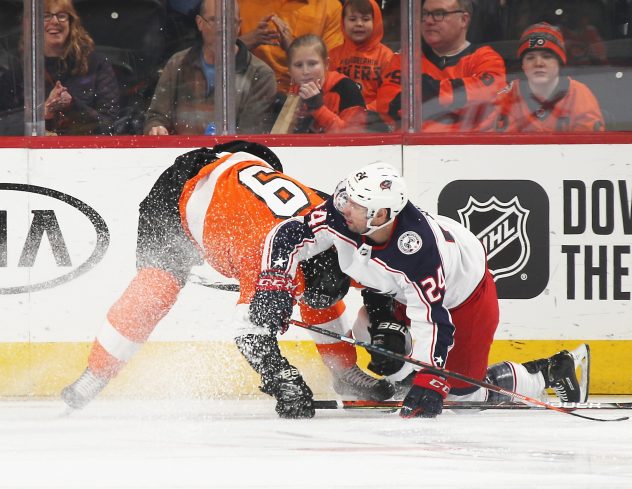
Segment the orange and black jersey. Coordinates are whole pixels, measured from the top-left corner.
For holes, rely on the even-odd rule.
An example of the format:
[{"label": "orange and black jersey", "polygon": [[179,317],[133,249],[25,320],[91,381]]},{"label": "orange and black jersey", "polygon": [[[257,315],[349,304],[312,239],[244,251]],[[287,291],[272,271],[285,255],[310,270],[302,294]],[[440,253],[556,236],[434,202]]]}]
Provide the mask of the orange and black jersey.
[{"label": "orange and black jersey", "polygon": [[162,174],[145,200],[141,203],[137,249],[137,267],[163,270],[176,277],[183,286],[192,267],[206,261],[221,274],[240,281],[240,302],[249,302],[254,290],[261,260],[262,244],[269,230],[284,219],[303,214],[322,201],[316,192],[288,176],[273,169],[269,163],[248,152],[247,145],[244,152],[235,147],[235,153],[216,153],[209,149],[196,150],[179,157],[174,165]]},{"label": "orange and black jersey", "polygon": [[567,77],[560,77],[557,89],[548,100],[541,101],[534,95],[526,82],[515,80],[499,93],[491,120],[491,129],[500,132],[540,132],[563,131],[605,131],[604,119],[597,100],[588,87],[580,82]]},{"label": "orange and black jersey", "polygon": [[364,98],[368,108],[373,108],[374,102],[377,96],[377,91],[383,80],[383,75],[387,70],[393,54],[392,49],[381,43],[383,36],[383,21],[380,8],[374,0],[370,0],[373,12],[373,30],[370,36],[363,43],[357,44],[345,33],[344,18],[341,16],[340,27],[344,37],[344,43],[329,51],[329,69],[337,71],[347,76],[360,85]]},{"label": "orange and black jersey", "polygon": [[304,214],[322,200],[314,191],[288,176],[274,170],[268,164],[249,153],[239,152],[223,156],[202,168],[199,173],[185,184],[179,204],[184,228],[202,250],[205,258],[210,265],[225,276],[238,279],[240,283],[240,302],[250,302],[260,270],[259,266],[263,242],[270,229],[280,222],[292,216]]},{"label": "orange and black jersey", "polygon": [[349,78],[335,71],[328,71],[322,89],[324,104],[317,109],[311,110],[303,103],[299,112],[294,133],[330,133],[361,132],[365,129],[366,117],[366,106],[360,89],[356,83]]},{"label": "orange and black jersey", "polygon": [[[423,131],[460,131],[476,129],[477,119],[472,117],[472,109],[480,104],[488,103],[506,83],[505,65],[501,56],[489,46],[478,47],[471,45],[457,55],[451,56],[438,56],[429,46],[423,45],[422,64]],[[401,117],[401,58],[399,54],[394,54],[383,84],[378,92],[377,111],[398,121]]]},{"label": "orange and black jersey", "polygon": [[[286,218],[306,213],[322,200],[315,191],[278,171],[280,163],[274,154],[264,146],[243,141],[232,141],[210,149],[202,148],[182,155],[161,174],[140,207],[137,248],[137,273],[121,296],[111,307],[91,351],[88,364],[91,370],[106,378],[112,377],[150,335],[158,323],[175,304],[193,266],[202,264],[205,260],[222,275],[239,280],[239,293],[234,320],[236,336],[253,327],[248,318],[248,306],[254,294],[259,273],[264,239],[270,229]],[[345,309],[344,303],[339,301],[330,308],[316,310],[299,301],[301,316],[307,324],[324,324],[344,332],[344,322],[340,319]],[[351,367],[356,362],[355,350],[347,342],[316,345],[324,361]],[[304,277],[297,275],[295,285],[296,299],[304,290]]]}]

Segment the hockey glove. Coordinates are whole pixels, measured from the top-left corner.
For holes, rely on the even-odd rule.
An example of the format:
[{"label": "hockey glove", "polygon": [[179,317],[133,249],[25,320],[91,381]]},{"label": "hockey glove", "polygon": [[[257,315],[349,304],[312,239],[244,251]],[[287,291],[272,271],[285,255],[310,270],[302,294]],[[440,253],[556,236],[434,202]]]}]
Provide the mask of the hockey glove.
[{"label": "hockey glove", "polygon": [[290,275],[283,271],[277,270],[264,270],[260,275],[256,287],[256,292],[251,302],[249,312],[251,321],[254,325],[268,329],[272,335],[276,335],[279,330],[282,334],[287,330],[292,313],[293,303],[293,284]]},{"label": "hockey glove", "polygon": [[[371,338],[371,344],[402,355],[406,355],[406,339],[408,334],[408,329],[406,326],[392,322],[382,322],[370,328]],[[369,370],[379,375],[390,375],[399,371],[403,366],[405,362],[371,351],[370,353],[371,359],[368,365]]]},{"label": "hockey glove", "polygon": [[286,361],[286,367],[272,375],[265,373],[262,376],[263,383],[260,389],[267,394],[272,395],[277,401],[275,409],[278,415],[282,418],[296,419],[297,418],[312,418],[315,414],[315,409],[313,403],[313,395],[311,390],[304,381],[298,370]]},{"label": "hockey glove", "polygon": [[442,413],[443,402],[451,389],[445,378],[425,371],[420,371],[414,378],[412,387],[404,399],[400,414],[404,418],[412,418],[416,417],[433,418]]}]

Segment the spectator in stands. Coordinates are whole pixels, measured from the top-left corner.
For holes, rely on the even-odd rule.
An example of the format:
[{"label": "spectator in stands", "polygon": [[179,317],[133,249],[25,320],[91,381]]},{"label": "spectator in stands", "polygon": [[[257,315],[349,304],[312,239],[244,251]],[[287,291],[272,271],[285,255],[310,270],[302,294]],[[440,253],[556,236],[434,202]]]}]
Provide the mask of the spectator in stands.
[{"label": "spectator in stands", "polygon": [[[23,89],[21,79],[22,78],[21,71],[22,69],[20,60],[12,53],[8,53],[4,62],[0,64],[0,136],[14,135],[19,136],[24,135],[24,112]],[[20,86],[17,87],[16,78],[19,74]]]},{"label": "spectator in stands", "polygon": [[329,69],[337,71],[347,76],[353,80],[361,87],[363,96],[370,115],[371,126],[376,126],[382,121],[376,111],[375,102],[377,91],[382,82],[382,74],[386,72],[393,54],[392,50],[381,42],[383,35],[383,25],[381,12],[375,0],[347,0],[343,7],[341,23],[345,40],[344,44],[331,50]]},{"label": "spectator in stands", "polygon": [[365,131],[366,109],[362,93],[358,85],[346,76],[334,71],[328,71],[328,57],[327,48],[322,38],[312,33],[296,38],[289,47],[288,52],[289,71],[293,85],[290,89],[289,97],[296,93],[300,99],[292,121],[292,126],[289,132],[300,133],[323,133],[360,132]]},{"label": "spectator in stands", "polygon": [[113,125],[119,115],[119,88],[112,66],[104,57],[94,52],[94,41],[83,27],[71,0],[45,0],[44,5],[44,43],[45,65],[45,88],[48,95],[44,105],[46,130],[59,135],[113,134]]},{"label": "spectator in stands", "polygon": [[[565,10],[561,20],[562,23],[560,27],[564,36],[568,61],[569,65],[583,65],[608,64],[606,45],[597,27],[591,23],[591,19],[589,13],[570,5],[569,8]],[[585,8],[586,6],[580,5]]]},{"label": "spectator in stands", "polygon": [[604,131],[604,119],[597,100],[587,86],[566,76],[560,77],[560,67],[566,64],[567,58],[563,36],[559,28],[550,24],[543,22],[529,26],[521,36],[518,51],[526,81],[515,80],[499,93],[492,121],[492,129],[500,132],[563,131]]},{"label": "spectator in stands", "polygon": [[[204,0],[196,17],[197,28],[201,34],[201,42],[197,45],[174,54],[167,63],[159,80],[147,114],[144,132],[150,135],[186,134],[204,134],[209,125],[215,124],[214,96],[215,72],[215,45],[218,39],[217,14],[221,4],[216,0]],[[274,74],[269,66],[252,54],[241,41],[237,40],[234,48],[235,56],[235,86],[236,125],[237,133],[245,133],[254,134],[268,132],[270,125],[270,110],[276,94]],[[238,34],[240,25],[239,6],[235,4],[235,33]]]},{"label": "spectator in stands", "polygon": [[277,81],[277,91],[286,94],[290,84],[287,59],[287,50],[294,39],[305,34],[315,34],[321,37],[329,50],[341,44],[343,40],[340,24],[342,6],[339,0],[239,0],[242,14],[242,34],[240,38],[245,45],[274,70]]},{"label": "spectator in stands", "polygon": [[[489,46],[475,47],[466,38],[473,11],[472,0],[425,0],[422,9],[422,34],[423,38],[422,69],[422,114],[423,120],[422,131],[466,131],[478,127],[478,105],[489,101],[506,84],[505,65],[501,56]],[[385,117],[391,117],[395,124],[401,119],[401,57],[395,53],[377,97],[377,110]]]}]

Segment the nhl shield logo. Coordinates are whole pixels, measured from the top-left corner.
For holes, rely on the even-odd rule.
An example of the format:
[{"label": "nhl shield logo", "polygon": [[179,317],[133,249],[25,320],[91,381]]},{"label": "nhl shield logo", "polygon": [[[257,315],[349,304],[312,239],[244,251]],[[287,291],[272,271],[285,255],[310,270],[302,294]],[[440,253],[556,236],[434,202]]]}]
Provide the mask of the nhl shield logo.
[{"label": "nhl shield logo", "polygon": [[467,205],[457,211],[462,224],[475,234],[483,244],[487,252],[489,267],[495,281],[501,278],[511,276],[519,272],[528,261],[531,253],[531,246],[527,232],[527,221],[530,211],[521,206],[517,196],[513,197],[509,202],[501,202],[494,196],[485,202],[479,202],[470,196]]}]

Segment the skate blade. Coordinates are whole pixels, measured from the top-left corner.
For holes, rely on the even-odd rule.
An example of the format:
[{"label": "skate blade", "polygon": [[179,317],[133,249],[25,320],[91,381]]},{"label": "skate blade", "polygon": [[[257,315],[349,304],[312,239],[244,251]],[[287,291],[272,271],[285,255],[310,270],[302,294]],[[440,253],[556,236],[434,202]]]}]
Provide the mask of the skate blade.
[{"label": "skate blade", "polygon": [[580,377],[579,381],[580,385],[580,391],[582,395],[580,399],[581,404],[587,402],[589,394],[590,370],[590,348],[588,344],[582,344],[577,348],[570,352],[574,360],[576,372],[578,368]]},{"label": "skate blade", "polygon": [[64,407],[62,411],[58,414],[57,418],[61,419],[70,417],[73,413],[77,411],[77,410],[67,405],[64,405]]}]

